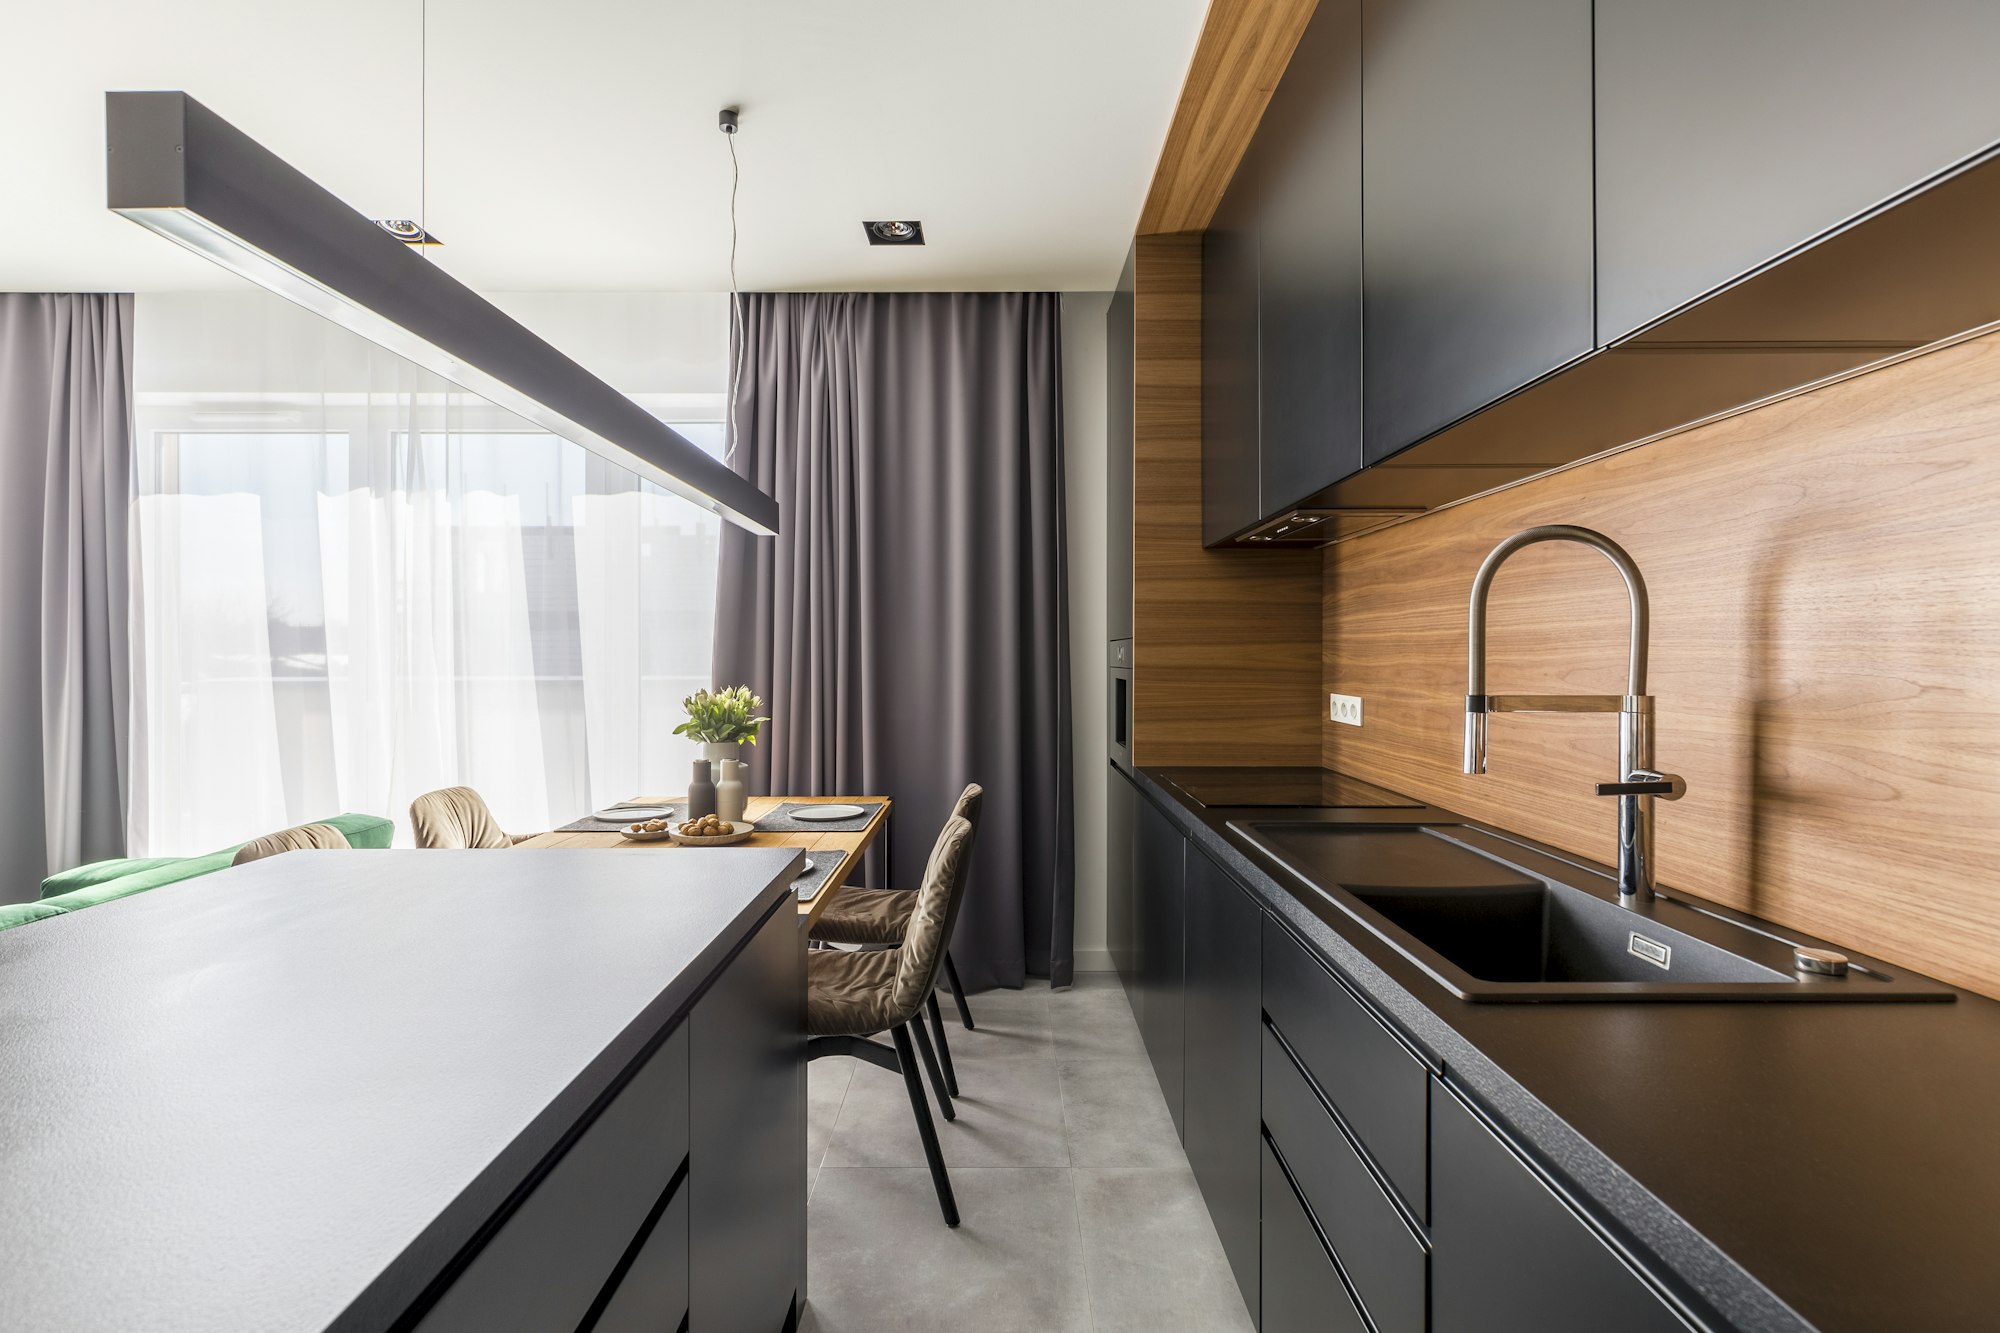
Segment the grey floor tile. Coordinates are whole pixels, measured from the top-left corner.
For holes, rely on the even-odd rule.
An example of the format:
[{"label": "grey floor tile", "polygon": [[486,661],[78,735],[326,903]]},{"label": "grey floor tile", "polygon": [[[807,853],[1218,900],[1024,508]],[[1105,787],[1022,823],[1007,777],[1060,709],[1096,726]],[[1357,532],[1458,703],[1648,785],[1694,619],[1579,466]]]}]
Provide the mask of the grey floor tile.
[{"label": "grey floor tile", "polygon": [[1076,1194],[1078,1218],[1096,1328],[1100,1333],[1248,1333],[1253,1327],[1190,1170],[1184,1165],[1176,1169],[1076,1169],[1070,1172]]},{"label": "grey floor tile", "polygon": [[820,1169],[858,1062],[848,1057],[832,1057],[810,1062],[808,1066],[807,1143],[807,1166],[810,1192]]},{"label": "grey floor tile", "polygon": [[1058,1067],[1070,1164],[1079,1167],[1184,1167],[1186,1159],[1150,1063],[1142,1059],[1062,1061]]},{"label": "grey floor tile", "polygon": [[[1052,1060],[960,1058],[955,1061],[962,1095],[955,1100],[957,1120],[946,1123],[931,1106],[946,1163],[954,1167],[1042,1167],[1067,1165],[1060,1086]],[[863,1065],[855,1070],[823,1163],[828,1167],[911,1167],[924,1165],[922,1146],[902,1075]]]},{"label": "grey floor tile", "polygon": [[1143,1058],[1145,1054],[1141,1033],[1122,991],[1095,990],[1057,994],[1049,1005],[1049,1031],[1054,1054],[1059,1059]]},{"label": "grey floor tile", "polygon": [[819,1333],[937,1333],[938,1329],[1006,1333],[1088,1333],[1092,1326],[1085,1272],[1077,1244],[1076,1197],[1066,1170],[970,1169],[953,1172],[962,1223],[956,1230],[944,1226],[926,1169],[839,1169],[828,1167],[809,1210],[809,1320],[805,1326]]},{"label": "grey floor tile", "polygon": [[985,995],[972,998],[975,1028],[964,1029],[947,997],[941,1002],[947,1041],[954,1059],[1009,1058],[1052,1059],[1049,1000],[1046,994],[1031,996],[1006,991],[990,1001]]},{"label": "grey floor tile", "polygon": [[1070,990],[1077,992],[1112,990],[1123,993],[1123,986],[1116,971],[1093,971],[1091,972],[1075,972]]}]

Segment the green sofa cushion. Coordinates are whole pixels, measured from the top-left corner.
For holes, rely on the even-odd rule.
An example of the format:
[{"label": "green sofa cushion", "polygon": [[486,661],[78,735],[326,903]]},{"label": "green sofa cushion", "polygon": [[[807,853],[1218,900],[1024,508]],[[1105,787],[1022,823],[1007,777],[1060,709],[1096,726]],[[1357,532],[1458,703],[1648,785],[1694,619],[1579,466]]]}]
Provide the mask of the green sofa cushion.
[{"label": "green sofa cushion", "polygon": [[0,905],[0,931],[47,917],[61,914],[62,909],[51,905],[45,901]]},{"label": "green sofa cushion", "polygon": [[95,862],[50,875],[42,881],[39,897],[46,899],[84,888],[88,888],[128,875],[186,859],[185,858],[122,858]]},{"label": "green sofa cushion", "polygon": [[[44,880],[44,895],[38,903],[15,905],[12,915],[0,910],[0,929],[113,900],[229,868],[241,843],[203,856],[180,858],[143,858],[99,862]],[[393,820],[364,814],[345,813],[320,821],[339,829],[354,848],[381,849],[389,847],[394,831]],[[73,878],[83,881],[53,895],[47,891],[51,882]],[[47,909],[29,914],[19,908]],[[110,868],[105,874],[90,873]]]},{"label": "green sofa cushion", "polygon": [[343,813],[321,821],[340,830],[353,848],[385,849],[390,846],[395,828],[394,820],[365,814]]}]

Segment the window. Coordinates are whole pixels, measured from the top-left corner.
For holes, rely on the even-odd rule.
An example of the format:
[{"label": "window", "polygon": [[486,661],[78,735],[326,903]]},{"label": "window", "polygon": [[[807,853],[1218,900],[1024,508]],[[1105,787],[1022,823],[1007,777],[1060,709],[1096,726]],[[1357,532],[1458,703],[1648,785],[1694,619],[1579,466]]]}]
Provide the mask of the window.
[{"label": "window", "polygon": [[[420,792],[462,783],[478,788],[510,831],[537,831],[629,795],[682,790],[696,747],[672,734],[684,695],[708,682],[720,520],[622,469],[396,362],[394,391],[265,395],[140,393],[140,489],[135,516],[136,690],[144,726],[132,828],[135,854],[192,854],[348,809],[396,817],[407,840],[406,808]],[[719,420],[675,422],[692,441],[720,453]]]}]

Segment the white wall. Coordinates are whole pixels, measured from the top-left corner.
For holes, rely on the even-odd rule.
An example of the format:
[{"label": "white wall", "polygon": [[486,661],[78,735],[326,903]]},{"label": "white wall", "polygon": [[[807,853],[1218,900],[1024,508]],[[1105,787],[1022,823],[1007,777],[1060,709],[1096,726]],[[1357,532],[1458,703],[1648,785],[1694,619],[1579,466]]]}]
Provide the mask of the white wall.
[{"label": "white wall", "polygon": [[1064,293],[1062,318],[1073,741],[1076,898],[1075,909],[1075,964],[1078,971],[1112,971],[1107,939],[1107,851],[1105,821],[1108,774],[1106,658],[1108,640],[1106,523],[1108,508],[1107,472],[1106,317],[1111,293]]}]

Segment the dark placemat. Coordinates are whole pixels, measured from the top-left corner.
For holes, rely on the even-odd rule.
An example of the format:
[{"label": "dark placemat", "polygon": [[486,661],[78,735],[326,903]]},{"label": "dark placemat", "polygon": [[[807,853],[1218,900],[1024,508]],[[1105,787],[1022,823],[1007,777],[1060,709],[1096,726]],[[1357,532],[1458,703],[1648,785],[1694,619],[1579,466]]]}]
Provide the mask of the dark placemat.
[{"label": "dark placemat", "polygon": [[805,802],[787,802],[755,822],[760,832],[774,833],[861,831],[882,807],[882,802],[846,802],[863,810],[864,814],[848,820],[826,821],[799,820],[790,816],[792,811],[825,803]]},{"label": "dark placemat", "polygon": [[[560,832],[617,832],[637,820],[601,821],[589,815],[556,829]],[[677,819],[679,806],[662,803],[660,808],[669,809],[669,816],[652,816]]]},{"label": "dark placemat", "polygon": [[848,855],[845,851],[815,851],[807,854],[808,868],[792,882],[797,901],[808,902],[817,897],[819,893],[831,880]]}]

